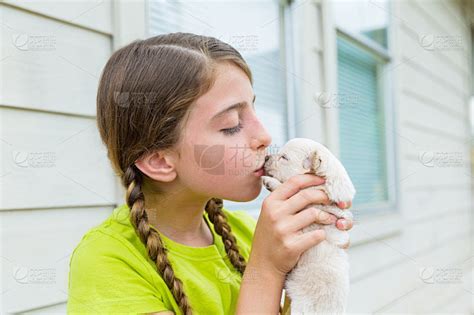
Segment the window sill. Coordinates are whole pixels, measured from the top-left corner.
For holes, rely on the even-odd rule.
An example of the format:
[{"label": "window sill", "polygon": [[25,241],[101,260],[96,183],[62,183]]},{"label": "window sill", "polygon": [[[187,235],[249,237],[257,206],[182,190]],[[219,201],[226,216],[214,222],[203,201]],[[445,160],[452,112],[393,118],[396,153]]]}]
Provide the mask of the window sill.
[{"label": "window sill", "polygon": [[402,215],[397,211],[395,212],[392,210],[378,213],[370,213],[362,215],[354,214],[353,228],[349,230],[351,242],[350,247],[358,246],[373,242],[400,234],[402,231]]}]

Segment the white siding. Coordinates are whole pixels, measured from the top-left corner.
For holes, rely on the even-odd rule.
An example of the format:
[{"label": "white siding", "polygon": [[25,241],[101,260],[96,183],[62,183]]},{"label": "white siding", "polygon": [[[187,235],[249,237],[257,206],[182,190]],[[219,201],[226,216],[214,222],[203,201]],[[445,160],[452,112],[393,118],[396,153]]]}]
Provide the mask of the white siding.
[{"label": "white siding", "polygon": [[[457,3],[449,1],[396,1],[392,18],[394,28],[396,57],[390,68],[395,81],[394,89],[397,118],[395,132],[390,133],[396,138],[399,163],[398,175],[400,213],[402,221],[393,234],[380,238],[368,236],[365,242],[356,243],[349,250],[351,265],[351,292],[348,312],[376,313],[453,312],[473,313],[472,269],[473,213],[470,162],[470,133],[468,103],[471,94],[470,53],[470,30]],[[427,167],[420,162],[420,155],[423,151],[444,152],[462,157],[460,163],[455,162],[447,167]],[[422,36],[445,36],[462,37],[462,48],[426,50],[420,43]],[[435,268],[454,268],[445,275],[455,277],[455,283],[447,283],[439,279],[430,285],[429,275]],[[352,229],[354,233],[372,234],[363,225],[369,218],[361,218]],[[381,220],[382,228],[391,228],[392,222]],[[455,273],[460,273],[461,278],[459,282]]]},{"label": "white siding", "polygon": [[[472,174],[469,165],[471,161],[468,101],[471,95],[470,50],[471,42],[469,24],[462,16],[462,8],[458,2],[431,0],[427,1],[394,1],[394,10],[391,15],[394,37],[394,59],[387,72],[392,76],[393,100],[396,114],[395,129],[387,131],[396,141],[398,207],[395,212],[386,212],[368,217],[354,209],[355,224],[351,232],[351,245],[349,252],[351,267],[351,291],[347,313],[374,313],[457,312],[470,313],[474,311],[472,279],[473,209]],[[299,95],[296,124],[297,136],[308,137],[324,143],[334,152],[338,153],[337,115],[334,111],[322,110],[316,100],[319,92],[336,93],[335,28],[329,1],[297,1],[292,8],[295,25],[296,68],[294,77]],[[446,167],[425,167],[418,158],[423,151],[446,152],[458,152],[462,157],[461,165]],[[460,36],[463,49],[429,51],[420,46],[420,38],[431,35],[442,35]],[[455,268],[449,276],[456,277],[456,271],[461,273],[461,283],[428,283],[427,276],[435,268]]]},{"label": "white siding", "polygon": [[[0,78],[1,84],[0,97],[2,167],[0,172],[1,198],[0,208],[2,273],[1,314],[22,312],[41,313],[65,313],[67,297],[67,280],[70,254],[86,230],[102,221],[116,205],[116,182],[97,131],[95,119],[95,100],[99,75],[112,50],[112,3],[108,1],[85,1],[61,3],[57,1],[8,1],[0,3],[2,45],[1,49]],[[41,45],[33,48],[33,40]]]}]

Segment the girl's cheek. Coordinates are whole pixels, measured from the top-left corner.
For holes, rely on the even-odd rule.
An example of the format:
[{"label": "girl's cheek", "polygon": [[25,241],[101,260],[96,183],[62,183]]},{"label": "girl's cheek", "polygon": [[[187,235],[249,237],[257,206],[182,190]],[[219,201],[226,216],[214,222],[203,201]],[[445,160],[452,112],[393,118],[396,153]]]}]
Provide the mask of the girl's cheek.
[{"label": "girl's cheek", "polygon": [[231,169],[242,169],[251,168],[256,161],[252,161],[251,154],[251,148],[246,144],[239,143],[234,145],[227,148],[226,156],[225,160],[226,168]]},{"label": "girl's cheek", "polygon": [[224,159],[225,149],[223,145],[203,145],[199,146],[196,146],[193,153],[195,162],[199,168],[206,170],[210,170],[215,168],[222,164]]}]

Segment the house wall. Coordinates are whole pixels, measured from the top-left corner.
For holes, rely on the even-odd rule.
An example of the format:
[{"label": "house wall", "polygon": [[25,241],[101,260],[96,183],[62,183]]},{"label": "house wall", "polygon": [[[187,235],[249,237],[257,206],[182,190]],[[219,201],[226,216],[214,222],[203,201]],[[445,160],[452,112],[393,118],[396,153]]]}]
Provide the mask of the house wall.
[{"label": "house wall", "polygon": [[[398,167],[398,191],[400,220],[392,234],[381,237],[368,237],[365,242],[355,244],[349,251],[351,262],[351,289],[349,312],[473,312],[472,269],[473,261],[472,251],[473,231],[472,174],[470,168],[470,151],[469,99],[471,95],[470,51],[471,41],[469,24],[463,16],[463,9],[457,1],[395,1],[391,16],[394,29],[394,59],[388,70],[393,76],[393,91],[396,119],[395,130],[388,130],[396,140]],[[361,218],[361,224],[352,229],[358,234],[371,234],[370,229],[365,230],[364,223],[372,218]],[[430,160],[433,153],[448,156],[447,164],[443,165]],[[443,47],[441,36],[460,41]],[[380,227],[393,228],[391,220],[381,220]]]},{"label": "house wall", "polygon": [[70,254],[85,232],[110,214],[115,204],[116,189],[114,176],[99,138],[95,122],[95,100],[100,72],[112,51],[112,1],[82,1],[73,3],[47,2],[4,1],[0,3],[1,26],[0,99],[2,166],[0,173],[1,189],[0,216],[2,236],[1,248],[2,268],[2,293],[0,297],[1,313],[7,314],[19,312],[40,313],[64,312],[67,298],[67,277]]},{"label": "house wall", "polygon": [[[397,201],[395,209],[368,215],[354,208],[355,223],[351,231],[351,246],[348,251],[351,267],[351,289],[347,313],[397,312],[402,313],[425,312],[455,312],[472,313],[473,217],[473,199],[471,163],[471,129],[469,121],[469,100],[471,96],[471,30],[462,1],[434,1],[393,1],[391,16],[392,60],[384,73],[390,77],[389,89],[393,111],[393,128],[388,127],[387,131],[394,141]],[[295,48],[297,57],[294,80],[298,81],[298,97],[297,136],[312,138],[325,144],[337,155],[339,151],[337,110],[322,109],[315,99],[322,93],[337,93],[337,78],[335,74],[337,62],[335,47],[336,26],[332,19],[330,1],[295,1],[294,6],[295,42],[302,43]],[[445,159],[431,160],[433,154],[444,155]],[[443,38],[452,42],[444,45]]]}]

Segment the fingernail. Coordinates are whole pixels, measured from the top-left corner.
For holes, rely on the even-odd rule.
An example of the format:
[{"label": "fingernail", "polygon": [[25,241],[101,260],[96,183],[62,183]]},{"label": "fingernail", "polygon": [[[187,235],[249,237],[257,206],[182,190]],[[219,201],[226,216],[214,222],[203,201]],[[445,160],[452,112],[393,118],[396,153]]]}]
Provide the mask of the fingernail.
[{"label": "fingernail", "polygon": [[330,218],[330,214],[326,212],[321,212],[320,216],[320,220],[328,220]]},{"label": "fingernail", "polygon": [[341,224],[344,229],[346,229],[348,225],[347,221],[346,220],[342,220]]}]

